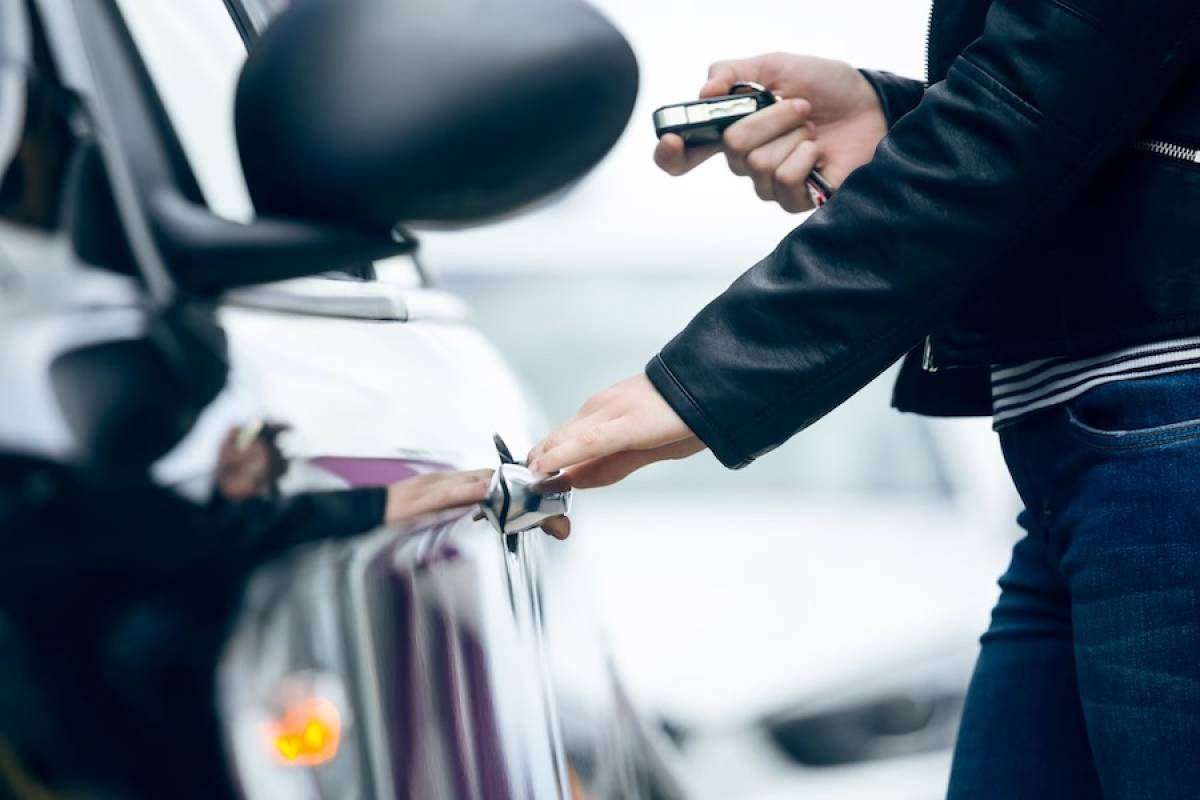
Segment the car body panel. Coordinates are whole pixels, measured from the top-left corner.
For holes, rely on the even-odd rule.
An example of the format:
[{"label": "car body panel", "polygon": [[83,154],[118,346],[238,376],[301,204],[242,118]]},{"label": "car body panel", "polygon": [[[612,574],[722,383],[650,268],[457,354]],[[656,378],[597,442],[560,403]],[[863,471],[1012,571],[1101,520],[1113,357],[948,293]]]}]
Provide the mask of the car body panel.
[{"label": "car body panel", "polygon": [[234,384],[253,385],[269,414],[294,426],[286,445],[289,454],[300,459],[320,456],[389,457],[419,454],[460,468],[492,466],[497,462],[491,436],[498,431],[517,448],[530,446],[533,433],[527,415],[528,402],[493,348],[476,332],[465,326],[447,323],[391,322],[260,311],[226,306],[220,318],[229,335]]},{"label": "car body panel", "polygon": [[[472,522],[467,515],[443,515],[346,543],[320,545],[286,563],[266,568],[251,585],[243,620],[229,646],[222,673],[222,703],[234,737],[231,748],[248,797],[276,797],[283,787],[296,784],[292,772],[322,787],[320,795],[306,788],[300,797],[425,798],[558,797],[565,775],[561,744],[550,734],[554,710],[542,688],[548,678],[540,662],[537,626],[529,604],[525,572],[536,541],[509,549],[490,525]],[[253,732],[272,714],[271,702],[296,674],[334,675],[345,686],[347,735],[360,764],[356,781],[324,779],[323,771],[337,770],[338,764],[281,767]],[[274,671],[274,681],[261,681],[285,647],[269,633],[290,627],[293,636],[313,639],[311,647],[288,646],[290,651],[306,653],[299,663]],[[315,641],[313,619],[325,617],[326,639]]]}]

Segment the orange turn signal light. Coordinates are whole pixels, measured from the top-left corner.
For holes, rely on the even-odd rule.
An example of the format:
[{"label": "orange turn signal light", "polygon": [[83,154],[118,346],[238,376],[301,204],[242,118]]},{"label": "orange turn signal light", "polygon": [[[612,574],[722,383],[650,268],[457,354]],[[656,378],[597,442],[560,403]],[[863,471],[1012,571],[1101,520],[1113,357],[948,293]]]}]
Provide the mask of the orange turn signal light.
[{"label": "orange turn signal light", "polygon": [[290,766],[319,766],[333,759],[339,748],[342,731],[342,716],[334,703],[322,697],[314,696],[291,701],[279,719],[267,721],[264,725],[264,734],[272,754],[281,762]]}]

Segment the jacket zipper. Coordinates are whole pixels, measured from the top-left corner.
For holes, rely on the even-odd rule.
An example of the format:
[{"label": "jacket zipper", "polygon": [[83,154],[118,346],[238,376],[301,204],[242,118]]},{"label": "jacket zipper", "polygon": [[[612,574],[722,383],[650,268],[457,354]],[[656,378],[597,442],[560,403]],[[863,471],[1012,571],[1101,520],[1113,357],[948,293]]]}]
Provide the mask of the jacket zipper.
[{"label": "jacket zipper", "polygon": [[1159,140],[1138,140],[1133,143],[1134,149],[1171,159],[1200,164],[1200,149],[1190,148],[1173,143]]},{"label": "jacket zipper", "polygon": [[924,82],[926,89],[931,85],[930,70],[930,53],[932,41],[936,0],[931,0],[927,20],[924,54],[924,70],[925,68]]},{"label": "jacket zipper", "polygon": [[937,373],[939,368],[934,361],[934,355],[932,341],[932,336],[926,336],[924,341],[921,364],[923,371],[930,373]]}]

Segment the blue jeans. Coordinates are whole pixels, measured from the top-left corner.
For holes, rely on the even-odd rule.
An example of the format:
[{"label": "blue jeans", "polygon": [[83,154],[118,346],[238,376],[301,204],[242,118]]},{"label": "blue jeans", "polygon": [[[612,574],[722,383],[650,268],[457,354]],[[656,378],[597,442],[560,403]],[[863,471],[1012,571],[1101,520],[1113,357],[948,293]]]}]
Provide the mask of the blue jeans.
[{"label": "blue jeans", "polygon": [[1111,800],[1164,800],[1200,797],[1200,370],[1101,386],[1064,405],[1039,412],[1000,431],[1003,452],[1026,508],[1018,520],[1027,533],[1014,549],[968,693],[950,780],[950,800],[1001,800],[1100,798]]}]

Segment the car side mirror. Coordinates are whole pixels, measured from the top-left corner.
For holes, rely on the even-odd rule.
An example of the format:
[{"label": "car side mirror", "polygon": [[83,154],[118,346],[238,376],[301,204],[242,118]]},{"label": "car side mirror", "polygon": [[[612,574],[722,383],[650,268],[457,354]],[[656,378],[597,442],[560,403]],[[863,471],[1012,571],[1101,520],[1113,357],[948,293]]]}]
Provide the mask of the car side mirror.
[{"label": "car side mirror", "polygon": [[638,84],[637,62],[626,40],[603,16],[582,2],[545,0],[482,2],[475,0],[342,0],[300,3],[281,15],[257,40],[240,76],[235,109],[236,133],[248,187],[259,214],[385,232],[402,223],[469,224],[512,212],[570,184],[596,165],[621,135],[632,111]]}]

